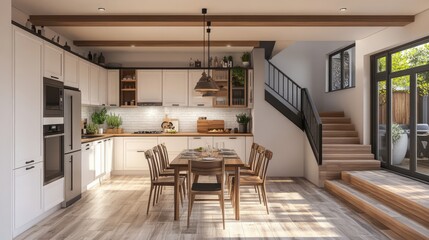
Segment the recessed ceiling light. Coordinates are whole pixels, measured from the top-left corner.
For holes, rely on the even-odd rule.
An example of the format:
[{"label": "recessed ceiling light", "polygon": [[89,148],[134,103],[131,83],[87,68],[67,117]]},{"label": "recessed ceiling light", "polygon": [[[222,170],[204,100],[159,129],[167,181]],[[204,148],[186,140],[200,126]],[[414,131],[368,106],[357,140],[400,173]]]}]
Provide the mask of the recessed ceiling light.
[{"label": "recessed ceiling light", "polygon": [[133,45],[132,43],[131,47],[135,47],[134,43]]},{"label": "recessed ceiling light", "polygon": [[346,12],[347,10],[347,8],[340,8],[340,10],[339,8],[340,12]]},{"label": "recessed ceiling light", "polygon": [[232,46],[229,44],[225,46],[228,47],[228,48]]},{"label": "recessed ceiling light", "polygon": [[107,10],[105,8],[101,7],[99,7],[98,10],[100,12],[104,12]]}]

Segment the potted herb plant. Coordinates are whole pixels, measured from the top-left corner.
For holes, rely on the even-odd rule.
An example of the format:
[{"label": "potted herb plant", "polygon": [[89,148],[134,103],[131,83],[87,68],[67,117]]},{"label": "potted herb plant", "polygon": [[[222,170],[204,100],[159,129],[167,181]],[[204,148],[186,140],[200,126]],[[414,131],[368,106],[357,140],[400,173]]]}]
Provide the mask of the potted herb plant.
[{"label": "potted herb plant", "polygon": [[248,52],[244,52],[241,58],[242,59],[242,63],[244,67],[249,67],[250,63],[250,53]]},{"label": "potted herb plant", "polygon": [[245,69],[241,67],[233,67],[231,71],[232,83],[234,87],[244,87],[245,85]]},{"label": "potted herb plant", "polygon": [[392,165],[400,165],[404,159],[405,155],[406,155],[408,144],[408,137],[406,132],[397,124],[392,124],[391,130],[392,142]]},{"label": "potted herb plant", "polygon": [[98,125],[94,123],[90,123],[88,124],[87,125],[86,130],[87,134],[95,134],[97,132],[98,126]]},{"label": "potted herb plant", "polygon": [[120,116],[113,113],[110,113],[110,114],[106,116],[106,121],[108,129],[107,128],[107,133],[116,134],[123,133],[123,129],[119,127],[122,125],[122,120]]},{"label": "potted herb plant", "polygon": [[247,128],[248,124],[251,119],[251,117],[245,113],[241,113],[236,115],[237,121],[238,124],[239,122],[239,133],[245,133],[247,132]]},{"label": "potted herb plant", "polygon": [[99,134],[103,134],[103,130],[102,126],[106,120],[107,112],[106,108],[104,108],[99,111],[94,112],[91,116],[92,122],[93,123],[99,126],[98,132]]}]

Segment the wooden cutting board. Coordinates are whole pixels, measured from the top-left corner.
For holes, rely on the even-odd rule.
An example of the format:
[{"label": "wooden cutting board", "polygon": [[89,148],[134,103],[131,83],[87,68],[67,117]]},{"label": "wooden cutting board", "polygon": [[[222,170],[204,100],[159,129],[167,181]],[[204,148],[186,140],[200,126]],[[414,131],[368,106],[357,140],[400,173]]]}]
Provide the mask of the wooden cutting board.
[{"label": "wooden cutting board", "polygon": [[197,120],[197,132],[202,133],[206,133],[211,129],[224,129],[224,120]]}]

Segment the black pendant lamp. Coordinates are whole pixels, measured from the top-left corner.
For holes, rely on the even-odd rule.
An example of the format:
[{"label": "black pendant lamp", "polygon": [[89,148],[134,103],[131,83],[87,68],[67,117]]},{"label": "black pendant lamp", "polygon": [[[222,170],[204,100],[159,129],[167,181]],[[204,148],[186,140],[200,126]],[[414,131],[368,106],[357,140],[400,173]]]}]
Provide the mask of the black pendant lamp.
[{"label": "black pendant lamp", "polygon": [[[213,96],[213,93],[219,91],[219,88],[216,83],[210,76],[210,75],[205,72],[205,19],[205,14],[207,13],[207,9],[204,8],[202,9],[203,19],[203,67],[204,69],[201,77],[197,83],[194,89],[195,91],[204,93],[203,97]],[[210,28],[211,24],[210,20],[207,24],[208,28],[207,27],[208,39],[208,73],[210,69]]]}]

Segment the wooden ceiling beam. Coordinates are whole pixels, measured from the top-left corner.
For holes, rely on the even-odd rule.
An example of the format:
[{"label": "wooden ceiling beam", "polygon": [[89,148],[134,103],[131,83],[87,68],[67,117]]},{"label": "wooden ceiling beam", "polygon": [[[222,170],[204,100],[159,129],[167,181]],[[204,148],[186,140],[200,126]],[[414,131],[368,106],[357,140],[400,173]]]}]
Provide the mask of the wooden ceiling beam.
[{"label": "wooden ceiling beam", "polygon": [[[127,41],[96,41],[80,40],[72,42],[74,45],[80,47],[128,47],[132,46],[139,47],[203,47],[203,41],[131,41],[133,40]],[[260,43],[259,41],[210,41],[210,46],[213,47],[259,47]]]},{"label": "wooden ceiling beam", "polygon": [[[410,15],[314,15],[207,15],[206,19],[212,22],[212,26],[233,27],[348,27],[387,26],[404,26],[410,23],[414,22],[414,16]],[[107,27],[130,26],[170,26],[197,27],[201,27],[202,15],[31,15],[29,21],[38,26],[54,26]]]}]

